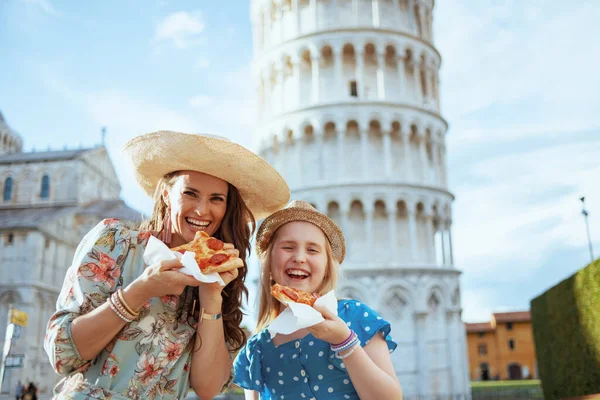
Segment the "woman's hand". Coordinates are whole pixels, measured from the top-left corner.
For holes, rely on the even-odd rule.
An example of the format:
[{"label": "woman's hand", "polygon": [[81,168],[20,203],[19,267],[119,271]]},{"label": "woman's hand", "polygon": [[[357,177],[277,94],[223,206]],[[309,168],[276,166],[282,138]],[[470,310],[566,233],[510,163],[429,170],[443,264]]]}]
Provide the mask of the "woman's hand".
[{"label": "woman's hand", "polygon": [[178,296],[182,294],[186,286],[197,286],[201,283],[193,277],[178,271],[182,266],[180,259],[172,259],[170,260],[164,260],[147,267],[143,272],[130,286],[127,291],[132,302],[131,306],[137,309],[143,305],[149,299],[155,297],[160,297],[166,295],[176,295]]},{"label": "woman's hand", "polygon": [[[239,274],[239,270],[236,267],[236,269],[219,273],[225,285],[225,286],[221,286],[218,282],[210,283],[204,283],[199,286],[199,292],[201,303],[203,297],[206,298],[207,297],[216,296],[220,297],[223,289],[227,285],[232,281],[237,278]],[[225,243],[223,249],[230,255],[237,257],[239,257],[239,250],[235,249],[233,244]]]},{"label": "woman's hand", "polygon": [[310,333],[317,338],[335,345],[344,342],[350,335],[350,330],[344,321],[336,315],[332,313],[323,306],[315,306],[314,308],[322,314],[325,319],[325,321],[307,328]]}]

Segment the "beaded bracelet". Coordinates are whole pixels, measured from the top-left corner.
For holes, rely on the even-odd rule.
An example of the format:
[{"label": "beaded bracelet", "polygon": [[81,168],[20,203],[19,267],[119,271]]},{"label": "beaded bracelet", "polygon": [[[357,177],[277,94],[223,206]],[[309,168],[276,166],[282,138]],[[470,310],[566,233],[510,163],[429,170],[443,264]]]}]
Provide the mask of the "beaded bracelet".
[{"label": "beaded bracelet", "polygon": [[336,352],[335,356],[339,359],[343,359],[342,360],[350,356],[356,349],[360,347],[361,343],[360,340],[357,340],[350,349],[346,349],[349,350],[346,354],[342,355],[338,354],[341,352]]},{"label": "beaded bracelet", "polygon": [[124,297],[122,288],[119,288],[116,293],[117,293],[119,301],[128,313],[135,317],[139,316],[140,312],[134,312],[127,302],[126,302]]},{"label": "beaded bracelet", "polygon": [[354,331],[352,331],[351,334],[350,338],[340,345],[331,345],[330,347],[333,352],[342,352],[349,349],[353,346],[355,345],[358,340],[358,337]]},{"label": "beaded bracelet", "polygon": [[345,345],[349,342],[350,342],[353,337],[353,335],[356,333],[351,329],[350,328],[350,333],[346,340],[338,344],[331,344],[331,348],[333,349],[341,347]]},{"label": "beaded bracelet", "polygon": [[111,301],[113,304],[121,313],[123,315],[128,319],[132,320],[136,319],[136,315],[133,315],[127,311],[123,305],[122,305],[117,293],[118,292],[116,292],[111,295]]},{"label": "beaded bracelet", "polygon": [[107,302],[112,310],[120,318],[126,322],[132,322],[133,320],[134,319],[129,319],[121,313],[111,300],[111,297],[107,297]]}]

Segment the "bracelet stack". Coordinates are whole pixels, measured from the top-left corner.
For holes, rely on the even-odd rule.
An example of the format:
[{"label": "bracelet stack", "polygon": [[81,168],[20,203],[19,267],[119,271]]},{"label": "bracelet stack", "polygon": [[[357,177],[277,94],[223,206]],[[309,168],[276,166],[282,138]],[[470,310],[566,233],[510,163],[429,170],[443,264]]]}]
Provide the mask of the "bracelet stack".
[{"label": "bracelet stack", "polygon": [[[331,350],[335,353],[336,357],[340,359],[344,359],[351,355],[361,343],[358,337],[352,329],[349,337],[343,342],[339,344],[335,345],[330,345]],[[339,355],[344,352],[348,352],[345,355]]]},{"label": "bracelet stack", "polygon": [[131,322],[139,316],[140,312],[134,312],[125,300],[121,288],[120,288],[110,296],[107,301],[111,309],[123,320],[127,322]]}]

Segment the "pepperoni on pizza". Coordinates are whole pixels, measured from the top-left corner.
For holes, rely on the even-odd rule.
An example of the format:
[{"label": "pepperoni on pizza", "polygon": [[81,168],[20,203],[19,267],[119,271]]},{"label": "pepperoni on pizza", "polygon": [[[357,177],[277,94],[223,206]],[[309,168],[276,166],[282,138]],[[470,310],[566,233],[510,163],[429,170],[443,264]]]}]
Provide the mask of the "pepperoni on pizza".
[{"label": "pepperoni on pizza", "polygon": [[223,249],[224,243],[220,240],[213,237],[203,231],[198,231],[192,241],[188,243],[171,249],[173,251],[184,253],[188,251],[195,253],[194,257],[203,274],[207,274],[215,272],[224,272],[245,266],[241,258],[229,254]]},{"label": "pepperoni on pizza", "polygon": [[285,286],[275,283],[271,289],[271,295],[284,304],[289,302],[293,302],[305,304],[313,306],[317,298],[313,295],[307,292],[297,289]]}]

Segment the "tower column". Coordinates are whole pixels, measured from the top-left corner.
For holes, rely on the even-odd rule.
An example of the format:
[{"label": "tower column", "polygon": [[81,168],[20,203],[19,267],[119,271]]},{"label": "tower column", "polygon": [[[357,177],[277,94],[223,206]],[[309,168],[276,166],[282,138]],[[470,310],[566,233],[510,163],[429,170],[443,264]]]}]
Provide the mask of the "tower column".
[{"label": "tower column", "polygon": [[368,176],[368,133],[369,135],[368,127],[360,126],[359,127],[360,141],[361,159],[361,163],[362,177],[366,179]]},{"label": "tower column", "polygon": [[421,160],[422,182],[427,184],[429,180],[428,175],[429,170],[427,153],[426,144],[427,146],[425,135],[420,136],[419,144],[420,162]]},{"label": "tower column", "polygon": [[301,0],[292,0],[292,8],[294,13],[296,17],[296,36],[300,36],[301,34],[301,15],[299,11],[299,1]]},{"label": "tower column", "polygon": [[319,26],[318,19],[318,15],[317,0],[310,0],[310,7],[312,16],[314,23],[314,29],[315,31],[318,30]]},{"label": "tower column", "polygon": [[[413,78],[414,82],[415,94],[414,98],[417,103],[417,105],[422,105],[423,102],[422,97],[422,93],[420,81],[420,63],[417,59],[413,58],[412,66],[413,70]],[[412,57],[415,57],[414,53]]]},{"label": "tower column", "polygon": [[313,104],[319,103],[319,91],[320,87],[319,68],[319,60],[320,58],[318,54],[311,54],[311,61],[312,95],[312,100]]},{"label": "tower column", "polygon": [[435,185],[439,185],[439,166],[440,166],[439,162],[438,151],[439,147],[437,143],[438,142],[432,141],[432,183]]},{"label": "tower column", "polygon": [[412,158],[410,146],[410,131],[403,130],[403,125],[399,128],[401,129],[400,134],[402,143],[403,153],[403,168],[405,172],[405,180],[410,182],[415,180],[414,173],[412,166]]},{"label": "tower column", "polygon": [[344,99],[346,97],[344,89],[343,62],[343,52],[342,48],[338,47],[334,47],[332,50],[332,56],[335,70],[336,80],[334,91],[338,91],[334,97],[334,98],[340,100]]},{"label": "tower column", "polygon": [[453,266],[454,265],[453,252],[452,239],[451,226],[451,222],[449,219],[447,227],[448,239],[449,263]]},{"label": "tower column", "polygon": [[379,0],[372,0],[372,20],[373,26],[377,28],[380,27],[380,13]]},{"label": "tower column", "polygon": [[390,242],[389,248],[390,250],[391,263],[396,264],[398,260],[398,253],[397,228],[396,213],[396,209],[395,198],[389,197],[386,202],[386,208],[388,228],[388,234]]},{"label": "tower column", "polygon": [[324,149],[323,142],[324,136],[323,138],[324,132],[318,127],[313,127],[316,141],[317,149],[318,163],[317,161],[318,174],[318,178],[321,182],[324,178]]},{"label": "tower column", "polygon": [[354,26],[357,26],[358,24],[358,0],[352,0],[352,19],[354,22]]},{"label": "tower column", "polygon": [[378,97],[380,101],[385,101],[386,97],[385,90],[385,53],[377,52],[377,73]]},{"label": "tower column", "polygon": [[384,154],[385,176],[390,178],[392,174],[392,162],[391,141],[391,137],[392,133],[391,129],[387,130],[387,129],[383,131],[383,144]]},{"label": "tower column", "polygon": [[293,75],[292,79],[295,90],[295,106],[300,108],[301,102],[301,89],[300,70],[301,62],[298,57],[291,58]]},{"label": "tower column", "polygon": [[425,214],[424,219],[426,231],[426,235],[427,239],[425,248],[426,254],[426,259],[427,263],[431,263],[431,259],[435,259],[435,249],[433,237],[433,217],[429,212]]},{"label": "tower column", "polygon": [[405,60],[403,56],[398,56],[397,59],[398,86],[399,86],[398,92],[398,96],[400,100],[404,100],[406,98],[406,94],[405,71]]},{"label": "tower column", "polygon": [[355,48],[356,66],[356,77],[358,97],[364,100],[364,52],[362,47],[359,52],[359,50]]},{"label": "tower column", "polygon": [[[366,236],[366,244],[367,248],[372,249],[373,247],[373,226],[374,212],[373,201],[368,198],[364,199],[364,205],[365,205],[364,209],[366,221],[365,220]],[[360,261],[365,261],[364,259]]]},{"label": "tower column", "polygon": [[415,314],[416,342],[417,352],[416,351],[417,359],[417,369],[418,373],[417,382],[417,392],[419,397],[425,398],[427,394],[427,389],[429,386],[427,383],[427,371],[428,367],[427,358],[426,359],[428,353],[425,348],[427,311],[417,311]]},{"label": "tower column", "polygon": [[269,69],[266,74],[265,79],[265,113],[265,117],[268,118],[271,116],[272,109],[271,105],[272,91],[270,68]]},{"label": "tower column", "polygon": [[277,5],[277,19],[279,27],[279,43],[283,42],[284,40],[284,33],[283,12],[283,7],[281,3]]},{"label": "tower column", "polygon": [[414,204],[407,204],[407,213],[409,229],[410,253],[410,261],[415,264],[416,260],[417,248],[416,219],[416,208]]},{"label": "tower column", "polygon": [[298,132],[298,137],[296,141],[296,146],[297,150],[296,157],[297,164],[296,169],[297,167],[298,184],[300,187],[303,183],[303,168],[302,155],[304,144],[304,133],[302,132]]},{"label": "tower column", "polygon": [[278,107],[279,109],[279,113],[283,113],[285,110],[285,99],[284,90],[285,74],[283,62],[277,65],[275,73],[276,87],[279,91],[278,95],[279,101]]},{"label": "tower column", "polygon": [[336,124],[336,131],[338,159],[337,158],[338,175],[338,179],[342,180],[344,176],[345,166],[345,162],[344,143],[345,137],[346,131],[345,133],[345,128],[342,121],[338,121]]}]

